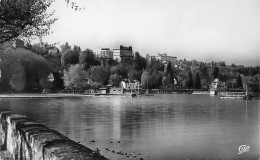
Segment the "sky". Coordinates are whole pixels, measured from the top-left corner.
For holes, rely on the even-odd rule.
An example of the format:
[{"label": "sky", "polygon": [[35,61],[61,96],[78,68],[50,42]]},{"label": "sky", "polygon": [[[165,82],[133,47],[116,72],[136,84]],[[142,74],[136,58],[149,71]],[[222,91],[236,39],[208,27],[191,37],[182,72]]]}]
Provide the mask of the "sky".
[{"label": "sky", "polygon": [[166,53],[170,56],[175,56],[179,59],[195,60],[207,62],[216,61],[224,61],[227,65],[232,63],[250,66],[260,65],[259,57],[260,51],[260,0],[73,0],[85,10],[75,11],[68,7],[63,0],[56,0],[49,9],[56,11],[54,16],[60,18],[51,27],[52,34],[42,40],[51,43],[58,43],[63,44],[67,42],[71,45],[79,45],[81,49],[118,48],[119,45],[132,46],[134,51],[139,51],[144,57],[147,53],[150,55],[156,55],[159,53]]}]

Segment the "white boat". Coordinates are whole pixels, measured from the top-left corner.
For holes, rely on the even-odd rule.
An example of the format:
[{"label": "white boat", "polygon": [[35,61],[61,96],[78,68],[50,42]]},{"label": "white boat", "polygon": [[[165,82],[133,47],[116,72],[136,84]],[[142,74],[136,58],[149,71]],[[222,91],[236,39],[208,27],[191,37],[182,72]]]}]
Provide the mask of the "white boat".
[{"label": "white boat", "polygon": [[217,95],[217,90],[213,89],[210,90],[210,95],[215,95],[213,96]]},{"label": "white boat", "polygon": [[247,95],[243,92],[225,92],[220,94],[220,98],[229,99],[246,99]]}]

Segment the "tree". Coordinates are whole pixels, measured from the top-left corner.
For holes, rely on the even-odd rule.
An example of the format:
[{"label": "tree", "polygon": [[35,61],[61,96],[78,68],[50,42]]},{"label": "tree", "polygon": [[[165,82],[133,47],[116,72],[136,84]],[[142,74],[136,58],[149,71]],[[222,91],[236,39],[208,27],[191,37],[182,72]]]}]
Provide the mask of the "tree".
[{"label": "tree", "polygon": [[20,92],[24,90],[26,85],[26,74],[24,69],[22,65],[20,64],[18,64],[15,69],[12,77],[10,80],[10,82],[9,82],[12,88],[17,91]]},{"label": "tree", "polygon": [[114,75],[110,75],[109,81],[109,85],[110,83],[113,87],[114,86],[118,87],[119,86],[121,81],[122,81],[122,77],[121,76],[117,74],[112,74]]},{"label": "tree", "polygon": [[164,71],[164,75],[162,79],[162,83],[164,87],[165,86],[172,84],[173,86],[174,83],[173,78],[173,74],[171,64],[169,61],[166,66],[165,64]]},{"label": "tree", "polygon": [[119,64],[115,66],[111,67],[111,74],[117,74],[121,76],[122,76],[123,79],[129,78],[127,77],[128,75],[127,76],[128,71],[126,67],[120,63],[121,64]]},{"label": "tree", "polygon": [[148,83],[149,83],[148,80],[150,76],[148,71],[144,71],[141,77],[141,84],[143,89],[147,89]]},{"label": "tree", "polygon": [[213,69],[213,78],[215,79],[219,77],[219,68],[215,66]]},{"label": "tree", "polygon": [[189,89],[193,88],[193,80],[191,71],[189,71],[187,80],[186,81],[186,87]]},{"label": "tree", "polygon": [[65,44],[60,46],[61,50],[62,53],[66,51],[67,50],[71,50],[71,47],[68,43],[67,41]]},{"label": "tree", "polygon": [[146,68],[146,63],[147,63],[145,58],[140,55],[139,52],[135,52],[135,58],[133,63],[134,67],[132,67],[136,70],[144,70],[142,69]]},{"label": "tree", "polygon": [[239,88],[243,87],[243,85],[241,75],[238,75],[236,80],[237,82],[237,87]]},{"label": "tree", "polygon": [[79,56],[77,52],[73,52],[72,50],[65,50],[62,54],[61,58],[61,62],[62,66],[66,68],[70,66],[71,65],[77,64],[79,61]]},{"label": "tree", "polygon": [[143,73],[141,77],[141,84],[143,89],[147,89],[147,87],[150,89],[155,88],[159,88],[162,84],[163,72],[159,72],[154,70],[153,72],[145,71]]},{"label": "tree", "polygon": [[146,66],[146,70],[150,69],[158,71],[164,71],[164,67],[165,67],[163,63],[160,61],[153,58],[151,58],[150,64],[149,62]]},{"label": "tree", "polygon": [[34,52],[42,56],[46,56],[48,54],[48,50],[47,49],[44,45],[40,44],[33,44],[30,49]]},{"label": "tree", "polygon": [[73,52],[77,53],[78,55],[81,50],[80,46],[74,45],[73,50]]},{"label": "tree", "polygon": [[64,70],[64,83],[65,87],[69,88],[70,89],[81,89],[88,88],[89,86],[86,80],[86,79],[88,76],[87,72],[85,71],[84,67],[78,64],[74,65],[71,65],[68,70]]},{"label": "tree", "polygon": [[8,41],[18,37],[23,37],[28,38],[32,36],[36,36],[41,38],[41,37],[49,34],[50,25],[54,23],[58,19],[52,17],[54,12],[50,13],[47,13],[47,9],[53,1],[51,0],[1,0],[0,3],[0,32],[3,34],[0,34],[0,43]]},{"label": "tree", "polygon": [[130,69],[129,75],[129,79],[134,80],[142,81],[141,80],[141,76],[143,72],[142,70],[136,71],[138,70]]},{"label": "tree", "polygon": [[52,47],[54,46],[52,46],[47,43],[42,43],[40,44],[34,44],[30,47],[30,51],[31,50],[39,55],[43,56],[48,62],[53,71],[54,72],[58,72],[62,70],[61,67],[61,56],[59,52],[59,50],[56,52],[49,52],[48,48]]},{"label": "tree", "polygon": [[92,80],[93,81],[101,84],[102,85],[108,84],[107,83],[109,79],[110,73],[110,72],[103,67],[99,66],[94,66],[90,68],[90,76]]},{"label": "tree", "polygon": [[173,75],[171,67],[167,75],[167,83],[170,84],[174,84]]},{"label": "tree", "polygon": [[199,74],[197,71],[195,80],[194,84],[194,88],[197,89],[201,89],[201,83]]},{"label": "tree", "polygon": [[79,64],[84,65],[85,69],[87,69],[91,67],[92,66],[96,65],[100,65],[100,62],[96,59],[94,54],[92,50],[88,49],[84,50],[86,51],[81,51],[79,54]]},{"label": "tree", "polygon": [[[35,36],[40,38],[49,34],[50,26],[58,19],[53,17],[54,11],[47,13],[47,10],[50,6],[55,0],[0,0],[0,33],[1,31],[0,38],[0,44],[17,38],[23,38],[27,39],[31,37]],[[73,9],[78,10],[82,10],[76,3],[69,0],[65,0],[66,3],[70,5]]]},{"label": "tree", "polygon": [[167,77],[163,77],[162,80],[163,87],[164,86],[168,85],[167,84]]},{"label": "tree", "polygon": [[[9,46],[4,49],[3,52],[0,52],[1,66],[1,68],[3,76],[3,81],[1,81],[1,86],[4,85],[7,87],[4,87],[6,91],[10,90],[12,88],[17,91],[25,91],[29,92],[34,91],[41,91],[41,86],[40,81],[47,79],[47,77],[51,72],[52,71],[50,67],[49,68],[49,63],[41,56],[27,49],[23,48],[14,48]],[[20,81],[22,82],[17,82]]]}]

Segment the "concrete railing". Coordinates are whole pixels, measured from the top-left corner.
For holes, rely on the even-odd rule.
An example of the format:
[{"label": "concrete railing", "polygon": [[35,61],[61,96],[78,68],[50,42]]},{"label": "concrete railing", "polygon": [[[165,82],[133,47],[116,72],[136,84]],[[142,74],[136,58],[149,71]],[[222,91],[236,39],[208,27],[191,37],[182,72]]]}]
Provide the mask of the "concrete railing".
[{"label": "concrete railing", "polygon": [[69,139],[60,133],[34,121],[29,119],[23,115],[17,114],[11,111],[0,111],[0,150],[9,152],[11,154],[11,158],[15,160],[95,160],[108,160],[96,152],[94,152],[90,149]]}]

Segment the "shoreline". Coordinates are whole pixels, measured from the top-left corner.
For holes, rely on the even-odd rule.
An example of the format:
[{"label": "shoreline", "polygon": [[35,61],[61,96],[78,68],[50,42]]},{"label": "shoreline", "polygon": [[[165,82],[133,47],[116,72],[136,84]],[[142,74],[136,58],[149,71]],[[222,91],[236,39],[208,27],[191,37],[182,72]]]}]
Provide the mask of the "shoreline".
[{"label": "shoreline", "polygon": [[19,93],[21,94],[16,93],[13,93],[9,94],[0,94],[0,98],[65,98],[82,97],[132,97],[132,95],[129,95],[125,94],[124,95],[118,94],[81,94],[75,93],[77,94],[71,93]]},{"label": "shoreline", "polygon": [[70,94],[56,93],[49,94],[41,93],[21,93],[19,94],[13,93],[9,94],[0,94],[0,98],[62,98],[67,97],[65,98],[77,97],[81,97],[92,96],[90,95],[75,94],[71,94],[69,93]]},{"label": "shoreline", "polygon": [[[85,97],[121,97],[135,97],[135,96],[124,94],[126,95],[118,94],[88,94],[70,93],[1,93],[0,96],[0,98],[68,98]],[[193,93],[190,94],[194,95],[209,95],[209,93],[207,92],[197,92]],[[183,92],[182,92],[179,92],[175,93],[167,93],[170,94],[188,94]],[[255,99],[260,99],[259,95],[255,97],[257,98]],[[165,94],[167,94],[166,92]]]}]

